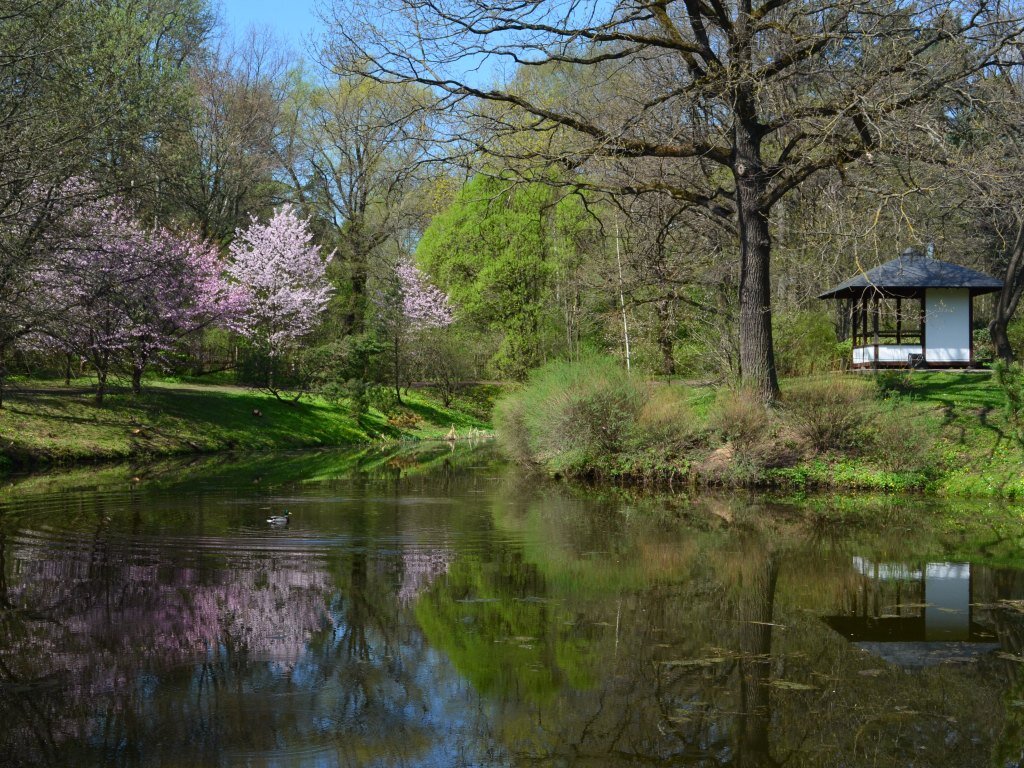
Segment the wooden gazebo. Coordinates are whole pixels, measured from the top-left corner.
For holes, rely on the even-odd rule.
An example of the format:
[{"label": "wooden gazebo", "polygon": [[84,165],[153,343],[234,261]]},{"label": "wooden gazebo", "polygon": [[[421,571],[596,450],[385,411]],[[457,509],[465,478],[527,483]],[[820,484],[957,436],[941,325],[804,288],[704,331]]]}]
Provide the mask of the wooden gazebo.
[{"label": "wooden gazebo", "polygon": [[853,278],[819,295],[820,299],[846,300],[843,322],[853,342],[852,364],[854,368],[904,367],[971,367],[974,362],[972,331],[973,323],[973,297],[1002,289],[1002,281],[978,271],[935,259],[909,247],[897,258]]}]

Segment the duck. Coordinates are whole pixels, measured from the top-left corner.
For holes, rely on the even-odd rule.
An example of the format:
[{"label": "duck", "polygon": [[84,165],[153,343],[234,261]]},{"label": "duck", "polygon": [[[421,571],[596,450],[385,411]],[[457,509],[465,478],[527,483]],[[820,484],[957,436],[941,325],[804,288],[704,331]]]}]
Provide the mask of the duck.
[{"label": "duck", "polygon": [[290,518],[290,512],[286,509],[283,515],[273,515],[267,518],[266,522],[272,525],[288,525]]}]

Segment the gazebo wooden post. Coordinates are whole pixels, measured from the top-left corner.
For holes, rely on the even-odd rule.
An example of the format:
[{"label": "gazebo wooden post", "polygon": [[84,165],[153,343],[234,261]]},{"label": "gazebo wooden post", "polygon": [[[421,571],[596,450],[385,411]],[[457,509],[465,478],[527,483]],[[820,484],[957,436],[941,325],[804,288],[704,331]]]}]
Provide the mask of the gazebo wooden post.
[{"label": "gazebo wooden post", "polygon": [[864,345],[866,346],[868,341],[868,306],[869,298],[866,291],[862,294],[861,301],[862,305],[861,309],[862,317],[862,337]]},{"label": "gazebo wooden post", "polygon": [[879,364],[879,337],[880,305],[877,290],[873,296],[874,309],[872,318],[873,334],[874,360],[874,367],[877,368]]},{"label": "gazebo wooden post", "polygon": [[901,297],[897,296],[896,301],[896,344],[899,345],[902,343],[902,316]]},{"label": "gazebo wooden post", "polygon": [[857,346],[859,317],[858,310],[858,299],[852,296],[849,300],[849,306],[851,314],[851,334],[852,348],[855,350]]},{"label": "gazebo wooden post", "polygon": [[925,291],[922,290],[920,300],[920,313],[919,317],[920,335],[920,340],[922,351],[922,362],[925,368],[928,365],[926,347],[926,304]]}]

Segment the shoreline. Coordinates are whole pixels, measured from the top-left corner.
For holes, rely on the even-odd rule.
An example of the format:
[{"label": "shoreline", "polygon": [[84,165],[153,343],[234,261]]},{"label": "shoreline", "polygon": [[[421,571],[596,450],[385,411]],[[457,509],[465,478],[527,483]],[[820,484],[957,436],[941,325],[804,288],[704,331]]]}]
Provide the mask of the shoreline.
[{"label": "shoreline", "polygon": [[1006,396],[993,376],[938,373],[880,374],[871,379],[836,374],[785,380],[780,401],[768,407],[743,390],[669,385],[622,373],[612,361],[597,358],[539,369],[523,388],[511,392],[497,402],[495,416],[498,438],[512,460],[557,478],[625,486],[670,489],[746,489],[789,492],[871,492],[912,493],[935,497],[1024,499],[1024,431],[1006,405]]},{"label": "shoreline", "polygon": [[485,415],[489,410],[492,391],[470,392],[453,400],[449,408],[427,391],[414,390],[403,395],[403,403],[383,412],[373,407],[356,417],[345,402],[331,402],[312,395],[296,403],[278,400],[269,394],[232,386],[184,384],[161,381],[150,383],[138,397],[127,391],[112,391],[103,406],[94,405],[87,390],[75,384],[70,389],[32,384],[19,391],[10,391],[0,414],[0,478],[58,469],[231,453],[242,455],[325,448],[358,448],[443,439],[454,429],[457,435],[488,433],[491,427]]},{"label": "shoreline", "polygon": [[740,479],[704,476],[693,467],[681,466],[672,470],[662,468],[653,472],[639,471],[609,471],[596,466],[569,472],[534,466],[530,469],[556,481],[596,488],[635,490],[654,493],[735,492],[802,494],[848,493],[858,494],[912,495],[930,499],[993,500],[1018,503],[1024,502],[1024,471],[1002,473],[990,470],[960,470],[935,474],[921,471],[893,471],[838,457],[816,459],[791,466],[760,470],[755,476]]}]

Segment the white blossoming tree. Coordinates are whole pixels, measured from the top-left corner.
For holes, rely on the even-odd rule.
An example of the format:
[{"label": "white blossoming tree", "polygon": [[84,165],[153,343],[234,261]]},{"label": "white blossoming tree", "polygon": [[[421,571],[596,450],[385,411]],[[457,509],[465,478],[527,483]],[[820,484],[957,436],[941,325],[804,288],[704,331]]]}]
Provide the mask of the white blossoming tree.
[{"label": "white blossoming tree", "polygon": [[276,210],[268,222],[262,223],[254,217],[247,228],[239,231],[229,250],[228,276],[245,291],[245,306],[232,327],[269,359],[265,385],[277,396],[274,373],[284,357],[296,349],[299,342],[316,328],[332,294],[332,289],[326,275],[326,263],[333,255],[321,256],[320,247],[312,243],[313,236],[304,220],[300,219],[289,204]]}]

